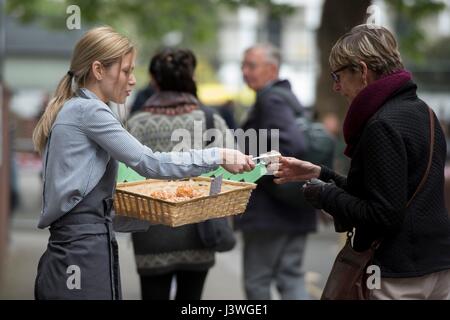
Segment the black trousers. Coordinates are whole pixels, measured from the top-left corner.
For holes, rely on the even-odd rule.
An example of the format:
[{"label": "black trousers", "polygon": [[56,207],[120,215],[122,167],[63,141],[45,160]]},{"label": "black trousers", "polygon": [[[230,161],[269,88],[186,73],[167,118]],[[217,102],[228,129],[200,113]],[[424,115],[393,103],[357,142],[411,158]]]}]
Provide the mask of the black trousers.
[{"label": "black trousers", "polygon": [[173,277],[176,277],[177,290],[176,291],[175,300],[200,300],[202,293],[208,270],[203,271],[177,271],[167,274],[151,276],[140,276],[142,300],[170,300],[170,291]]}]

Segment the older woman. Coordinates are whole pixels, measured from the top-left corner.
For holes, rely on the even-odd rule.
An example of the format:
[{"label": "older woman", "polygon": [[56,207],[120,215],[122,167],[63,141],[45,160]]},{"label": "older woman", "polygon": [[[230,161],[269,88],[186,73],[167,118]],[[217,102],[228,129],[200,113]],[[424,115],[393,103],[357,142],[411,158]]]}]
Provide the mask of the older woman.
[{"label": "older woman", "polygon": [[[375,239],[383,239],[375,254],[374,263],[381,268],[381,289],[371,291],[371,299],[450,299],[450,221],[444,202],[444,169],[446,149],[445,139],[439,123],[435,118],[434,141],[430,171],[426,173],[430,151],[430,117],[427,105],[415,95],[417,87],[411,78],[411,74],[404,69],[394,36],[385,28],[366,25],[359,25],[340,38],[332,49],[329,59],[334,83],[334,90],[344,96],[350,105],[344,123],[343,132],[347,146],[345,153],[351,160],[351,166],[347,177],[341,176],[327,168],[293,158],[281,158],[276,183],[313,179],[314,183],[307,183],[303,190],[305,196],[312,205],[329,213],[334,217],[336,231],[341,232],[355,230],[354,249],[360,251],[367,249]],[[427,179],[419,192],[413,197],[424,175]]]}]

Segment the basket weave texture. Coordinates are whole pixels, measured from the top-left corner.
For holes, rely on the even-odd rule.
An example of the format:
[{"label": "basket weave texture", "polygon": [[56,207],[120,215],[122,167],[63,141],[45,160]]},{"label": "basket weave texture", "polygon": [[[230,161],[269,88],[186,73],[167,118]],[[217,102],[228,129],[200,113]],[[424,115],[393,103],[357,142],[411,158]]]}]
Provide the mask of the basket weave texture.
[{"label": "basket weave texture", "polygon": [[[222,187],[227,190],[215,195],[194,198],[184,201],[178,202],[159,199],[136,192],[136,190],[130,191],[138,186],[148,186],[151,190],[152,186],[161,185],[161,180],[147,179],[147,180],[136,182],[127,182],[117,184],[114,200],[115,214],[149,221],[155,224],[161,224],[174,227],[192,223],[197,223],[208,219],[234,215],[239,214],[244,212],[248,203],[252,190],[256,188],[256,184],[223,180]],[[210,183],[211,178],[207,177],[190,178],[195,182]]]}]

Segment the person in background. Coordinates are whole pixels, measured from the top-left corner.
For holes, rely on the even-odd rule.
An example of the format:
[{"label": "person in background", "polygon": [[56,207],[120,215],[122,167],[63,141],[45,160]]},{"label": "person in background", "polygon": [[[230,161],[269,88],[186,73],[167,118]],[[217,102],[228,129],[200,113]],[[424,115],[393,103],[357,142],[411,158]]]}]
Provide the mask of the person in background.
[{"label": "person in background", "polygon": [[218,111],[219,113],[225,121],[229,129],[233,129],[233,130],[237,129],[237,126],[234,113],[235,111],[235,104],[233,100],[227,100],[226,102],[218,107]]},{"label": "person in background", "polygon": [[341,122],[338,117],[335,113],[326,113],[322,118],[322,122],[325,127],[330,134],[334,137],[336,142],[335,147],[336,149],[334,157],[334,163],[333,167],[336,172],[343,174],[347,173],[350,165],[350,161],[344,154],[345,146],[345,142],[341,133],[341,126],[342,128]]},{"label": "person in background", "polygon": [[[273,177],[265,176],[259,180],[257,188],[253,191],[245,214],[236,217],[235,222],[236,228],[242,231],[244,244],[243,253],[244,282],[246,297],[252,300],[266,300],[271,299],[271,286],[274,282],[282,299],[308,299],[310,295],[306,291],[302,267],[308,233],[315,231],[317,226],[315,209],[311,207],[301,211],[276,197],[273,191]],[[258,44],[246,50],[242,64],[242,71],[244,80],[250,88],[256,92],[256,100],[243,127],[244,130],[253,129],[257,131],[261,129],[268,129],[267,141],[257,141],[258,146],[267,142],[267,150],[259,150],[255,156],[274,148],[270,145],[271,135],[271,129],[279,129],[279,152],[284,155],[299,156],[304,150],[303,133],[296,123],[296,112],[300,113],[304,110],[291,90],[289,81],[279,79],[280,57],[280,51],[270,44]],[[246,150],[246,154],[254,151]]]},{"label": "person in background", "polygon": [[138,91],[135,99],[132,104],[130,109],[129,116],[130,117],[141,109],[146,101],[155,93],[155,88],[152,80],[150,68],[149,64],[148,73],[150,80],[148,83],[146,87]]},{"label": "person in background", "polygon": [[326,113],[322,118],[322,122],[324,126],[330,134],[334,137],[338,137],[340,133],[340,123],[338,118],[336,114],[332,113]]},{"label": "person in background", "polygon": [[[197,63],[196,58],[192,51],[187,49],[172,49],[168,48],[160,51],[153,56],[149,68],[156,91],[144,104],[142,108],[129,119],[128,124],[129,131],[141,142],[154,150],[164,152],[172,150],[180,142],[171,140],[172,133],[178,130],[187,130],[191,137],[193,146],[204,147],[215,147],[214,143],[208,145],[209,141],[203,140],[203,135],[194,134],[196,123],[201,125],[203,132],[207,129],[207,116],[206,111],[197,98],[197,85],[194,79],[194,74]],[[155,225],[150,227],[146,233],[133,233],[133,242],[137,269],[140,279],[142,300],[169,300],[171,291],[172,283],[176,283],[176,289],[175,300],[200,300],[208,271],[215,264],[215,252],[205,247],[199,234],[199,224],[190,224],[173,228],[161,225]],[[214,128],[218,130],[223,137],[233,138],[227,131],[227,127],[223,119],[217,114],[211,114]]]}]

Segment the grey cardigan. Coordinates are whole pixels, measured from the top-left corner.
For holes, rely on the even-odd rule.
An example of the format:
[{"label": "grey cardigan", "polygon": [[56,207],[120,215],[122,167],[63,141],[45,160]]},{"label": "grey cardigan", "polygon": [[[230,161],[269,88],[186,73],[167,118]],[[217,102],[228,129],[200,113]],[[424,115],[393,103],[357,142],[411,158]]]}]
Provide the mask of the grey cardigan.
[{"label": "grey cardigan", "polygon": [[45,228],[74,208],[98,183],[105,172],[107,164],[111,158],[123,162],[145,177],[168,179],[199,175],[217,168],[221,160],[218,148],[214,148],[202,150],[190,150],[186,152],[154,152],[149,148],[143,145],[124,129],[110,108],[89,90],[82,88],[77,91],[77,95],[66,102],[58,114],[54,123],[43,154],[43,205],[38,228]]}]

